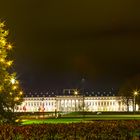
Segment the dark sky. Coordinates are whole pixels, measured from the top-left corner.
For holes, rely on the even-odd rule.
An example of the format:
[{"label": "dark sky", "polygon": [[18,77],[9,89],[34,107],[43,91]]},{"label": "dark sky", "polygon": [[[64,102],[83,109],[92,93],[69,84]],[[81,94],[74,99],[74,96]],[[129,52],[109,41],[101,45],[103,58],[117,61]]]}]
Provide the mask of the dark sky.
[{"label": "dark sky", "polygon": [[140,66],[139,62],[140,58],[140,0],[100,0],[96,1],[92,0],[5,0],[1,1],[0,16],[2,20],[6,20],[6,24],[10,31],[10,41],[13,42],[16,47],[14,54],[15,62],[15,69],[18,73],[18,77],[22,83],[23,86],[26,91],[30,90],[33,91],[37,90],[42,91],[50,88],[54,89],[59,88],[68,88],[72,87],[74,88],[79,86],[82,78],[85,78],[85,86],[92,88],[99,88],[112,87],[117,88],[128,78],[139,73],[140,73]]}]

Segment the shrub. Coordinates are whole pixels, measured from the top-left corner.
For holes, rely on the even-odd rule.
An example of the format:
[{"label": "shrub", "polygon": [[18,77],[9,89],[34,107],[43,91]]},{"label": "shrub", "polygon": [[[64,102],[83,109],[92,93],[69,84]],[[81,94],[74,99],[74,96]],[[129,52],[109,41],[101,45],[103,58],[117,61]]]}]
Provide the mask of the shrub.
[{"label": "shrub", "polygon": [[77,139],[81,140],[100,139],[108,140],[117,139],[130,139],[133,137],[140,137],[140,121],[138,120],[132,120],[130,121],[95,121],[88,123],[80,123],[60,124],[35,124],[22,126],[8,125],[0,125],[0,139],[7,140],[19,140],[17,139],[24,140],[68,140]]}]

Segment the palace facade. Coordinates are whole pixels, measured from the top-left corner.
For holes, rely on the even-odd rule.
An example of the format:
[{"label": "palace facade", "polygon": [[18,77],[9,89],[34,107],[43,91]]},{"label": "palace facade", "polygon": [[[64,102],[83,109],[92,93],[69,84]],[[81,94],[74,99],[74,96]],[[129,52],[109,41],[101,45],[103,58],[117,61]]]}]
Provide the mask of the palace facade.
[{"label": "palace facade", "polygon": [[[52,112],[56,111],[65,112],[84,111],[89,111],[96,112],[101,111],[99,112],[108,111],[127,111],[127,107],[123,102],[122,98],[117,96],[115,96],[115,94],[111,92],[92,92],[92,94],[90,94],[86,92],[84,95],[85,96],[78,94],[74,94],[69,91],[70,92],[60,95],[62,94],[55,94],[53,91],[51,94],[49,93],[48,92],[43,94],[44,93],[39,94],[35,93],[33,94],[31,93],[25,96],[24,99],[24,100],[21,105],[15,107],[15,111],[18,112]],[[133,111],[133,99],[129,104],[129,111]],[[138,106],[136,104],[136,110],[138,110]]]}]

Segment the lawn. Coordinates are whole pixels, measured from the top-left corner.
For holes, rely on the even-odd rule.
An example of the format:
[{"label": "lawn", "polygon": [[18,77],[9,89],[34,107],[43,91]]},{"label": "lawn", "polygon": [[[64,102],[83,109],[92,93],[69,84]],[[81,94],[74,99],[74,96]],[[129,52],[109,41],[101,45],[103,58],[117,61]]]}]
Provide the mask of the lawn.
[{"label": "lawn", "polygon": [[23,125],[31,124],[35,124],[50,123],[75,123],[82,122],[83,119],[81,118],[56,118],[58,119],[54,118],[49,118],[47,119],[35,119],[27,120],[23,120],[23,124],[22,122]]},{"label": "lawn", "polygon": [[71,123],[86,122],[98,120],[140,120],[140,115],[86,115],[83,117],[84,116],[69,117],[65,116],[64,118],[63,116],[60,118],[53,118],[37,119],[26,119],[24,120],[23,118],[23,123],[21,124],[25,125],[30,124],[35,124],[50,123]]}]

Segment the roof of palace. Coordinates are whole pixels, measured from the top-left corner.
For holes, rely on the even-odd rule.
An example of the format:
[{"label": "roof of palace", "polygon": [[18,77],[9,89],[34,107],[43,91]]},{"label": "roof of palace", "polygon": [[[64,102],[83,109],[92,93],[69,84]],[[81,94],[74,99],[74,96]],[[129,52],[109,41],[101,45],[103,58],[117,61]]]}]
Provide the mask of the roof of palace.
[{"label": "roof of palace", "polygon": [[[48,90],[50,91],[42,92],[29,92],[25,94],[25,97],[49,97],[64,96],[72,96],[74,95],[74,91],[72,90],[65,90],[65,93],[64,90],[60,92],[61,91],[55,91],[57,90],[52,91]],[[97,97],[102,96],[116,96],[117,94],[117,90],[111,89],[109,90],[103,90],[105,91],[101,90],[100,91],[98,90],[86,90],[83,92],[79,92],[78,95],[91,96],[99,96]]]}]

